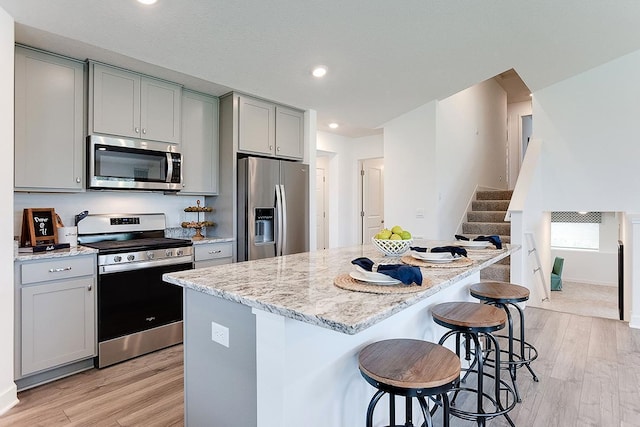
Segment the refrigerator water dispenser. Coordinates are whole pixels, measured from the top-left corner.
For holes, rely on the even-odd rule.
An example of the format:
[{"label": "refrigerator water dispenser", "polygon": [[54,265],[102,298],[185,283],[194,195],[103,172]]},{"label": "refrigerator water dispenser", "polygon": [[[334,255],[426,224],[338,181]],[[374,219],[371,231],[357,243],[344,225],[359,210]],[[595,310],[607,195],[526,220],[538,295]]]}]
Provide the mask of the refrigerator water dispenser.
[{"label": "refrigerator water dispenser", "polygon": [[274,234],[273,232],[274,228],[275,208],[255,208],[255,243],[274,243]]}]

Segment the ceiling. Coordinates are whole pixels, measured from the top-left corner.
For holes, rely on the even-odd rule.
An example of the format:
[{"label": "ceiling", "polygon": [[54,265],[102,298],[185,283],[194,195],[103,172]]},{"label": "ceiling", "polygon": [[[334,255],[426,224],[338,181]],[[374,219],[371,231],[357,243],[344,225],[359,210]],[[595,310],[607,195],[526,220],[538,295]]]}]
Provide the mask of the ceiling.
[{"label": "ceiling", "polygon": [[[382,124],[429,101],[441,99],[489,78],[505,79],[513,69],[533,92],[640,48],[640,1],[620,0],[613,2],[589,2],[588,8],[582,0],[457,0],[277,0],[160,0],[150,8],[131,0],[0,0],[0,6],[16,19],[16,41],[81,59],[95,59],[182,83],[187,87],[219,96],[232,89],[317,112],[318,129],[355,137],[379,133]],[[310,69],[318,63],[327,66],[328,74],[321,80],[311,78]],[[342,126],[332,131],[326,125],[333,120]]]}]

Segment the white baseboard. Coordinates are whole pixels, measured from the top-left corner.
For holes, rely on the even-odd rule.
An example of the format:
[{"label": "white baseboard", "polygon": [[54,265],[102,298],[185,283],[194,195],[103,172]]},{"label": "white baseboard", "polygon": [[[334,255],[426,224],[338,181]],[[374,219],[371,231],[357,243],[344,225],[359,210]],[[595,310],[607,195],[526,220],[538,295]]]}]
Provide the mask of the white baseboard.
[{"label": "white baseboard", "polygon": [[17,388],[15,383],[11,382],[11,386],[6,390],[0,394],[0,416],[2,415],[18,403],[17,394]]},{"label": "white baseboard", "polygon": [[571,278],[567,277],[563,277],[563,282],[580,283],[592,285],[606,286],[611,287],[617,287],[619,283],[613,282],[591,281],[590,280]]},{"label": "white baseboard", "polygon": [[632,314],[630,319],[629,326],[630,327],[636,329],[640,329],[640,314]]}]

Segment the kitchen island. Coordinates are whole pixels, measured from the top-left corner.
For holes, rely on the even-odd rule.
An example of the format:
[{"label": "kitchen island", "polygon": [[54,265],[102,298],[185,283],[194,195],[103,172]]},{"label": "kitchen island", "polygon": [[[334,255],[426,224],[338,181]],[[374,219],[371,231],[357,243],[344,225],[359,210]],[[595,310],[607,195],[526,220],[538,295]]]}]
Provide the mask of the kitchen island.
[{"label": "kitchen island", "polygon": [[[382,339],[403,337],[437,341],[444,330],[433,323],[429,311],[429,306],[446,301],[469,300],[468,285],[479,281],[480,270],[508,256],[520,247],[507,245],[504,249],[469,250],[470,266],[453,268],[444,266],[423,268],[424,284],[417,292],[376,294],[342,289],[334,285],[335,278],[353,270],[350,260],[364,256],[378,263],[398,263],[401,259],[383,256],[371,245],[320,251],[166,274],[163,280],[184,287],[185,355],[185,425],[282,427],[287,426],[338,426],[351,427],[364,425],[364,414],[373,390],[360,376],[357,363],[358,352],[368,343]],[[440,245],[444,242],[415,242],[421,246]]]}]

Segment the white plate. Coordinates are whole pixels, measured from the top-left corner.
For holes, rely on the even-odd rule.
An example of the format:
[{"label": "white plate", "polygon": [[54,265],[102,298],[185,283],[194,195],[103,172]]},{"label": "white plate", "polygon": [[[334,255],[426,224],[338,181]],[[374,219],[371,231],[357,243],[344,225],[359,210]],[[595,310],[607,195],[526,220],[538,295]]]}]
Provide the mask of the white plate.
[{"label": "white plate", "polygon": [[411,256],[416,259],[433,263],[448,263],[453,261],[457,259],[448,252],[444,252],[440,253],[411,251]]},{"label": "white plate", "polygon": [[355,270],[349,273],[349,275],[356,280],[376,284],[387,285],[391,285],[400,284],[400,281],[382,273],[362,271]]},{"label": "white plate", "polygon": [[458,240],[455,244],[459,246],[467,247],[472,248],[485,248],[493,244],[489,241],[471,241]]}]

